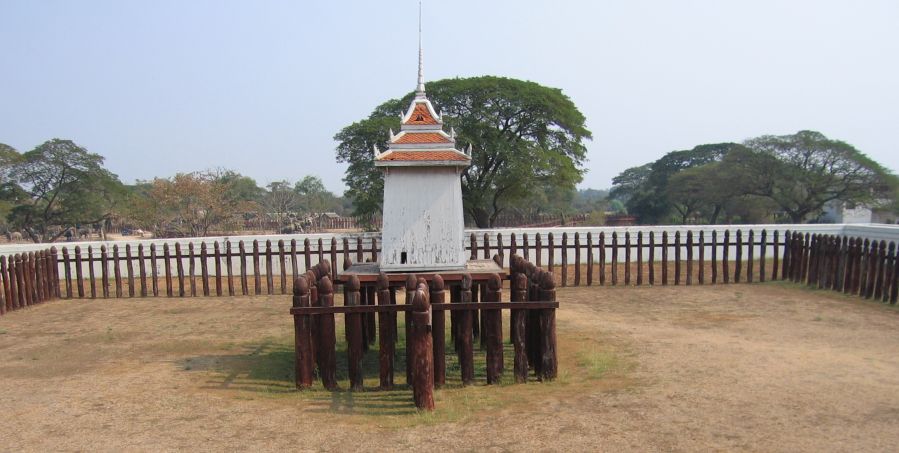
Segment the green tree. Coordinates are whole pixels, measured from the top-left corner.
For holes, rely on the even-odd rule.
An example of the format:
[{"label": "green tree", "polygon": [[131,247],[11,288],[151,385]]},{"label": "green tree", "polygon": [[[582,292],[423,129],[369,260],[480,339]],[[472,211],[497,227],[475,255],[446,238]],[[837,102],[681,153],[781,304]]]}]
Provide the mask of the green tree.
[{"label": "green tree", "polygon": [[[472,165],[462,172],[463,205],[466,215],[480,227],[489,227],[500,213],[524,201],[534,191],[553,188],[572,190],[582,177],[586,151],[583,142],[592,138],[581,112],[561,90],[542,86],[536,83],[492,76],[438,80],[428,84],[428,97],[440,109],[447,127],[453,127],[457,133],[457,146],[463,148],[471,144],[473,148]],[[344,180],[348,187],[346,195],[354,201],[355,214],[368,217],[379,212],[383,196],[383,177],[372,163],[372,146],[386,149],[389,128],[399,129],[399,116],[408,106],[414,94],[410,93],[401,99],[390,100],[375,108],[369,117],[345,127],[334,138],[339,142],[336,161],[349,164]]]},{"label": "green tree", "polygon": [[734,164],[740,167],[747,193],[768,198],[778,205],[789,217],[793,223],[800,223],[821,213],[825,204],[835,200],[854,204],[871,205],[894,194],[897,184],[895,176],[851,145],[841,141],[830,139],[816,131],[800,131],[795,134],[779,136],[767,135],[748,140],[745,144],[755,152],[736,155]]},{"label": "green tree", "polygon": [[91,153],[69,140],[52,139],[14,159],[8,170],[10,181],[21,190],[22,197],[9,215],[11,223],[20,228],[33,242],[50,242],[63,235],[66,229],[81,224],[91,224],[103,222],[112,216],[118,203],[124,198],[124,188],[116,175],[103,168],[104,157]]}]

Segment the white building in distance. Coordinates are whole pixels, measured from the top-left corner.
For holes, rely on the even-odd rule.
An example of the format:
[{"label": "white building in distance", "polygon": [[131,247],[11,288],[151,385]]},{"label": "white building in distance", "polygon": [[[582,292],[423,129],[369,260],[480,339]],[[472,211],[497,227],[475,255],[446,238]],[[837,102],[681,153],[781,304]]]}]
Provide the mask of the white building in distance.
[{"label": "white building in distance", "polygon": [[461,172],[471,164],[471,147],[466,153],[455,149],[455,134],[452,130],[448,133],[443,130],[443,121],[427,98],[423,81],[422,52],[419,44],[418,83],[414,98],[402,119],[400,132],[395,135],[391,129],[388,149],[384,152],[374,149],[374,164],[384,173],[384,193],[382,225],[382,253],[380,259],[380,269],[385,272],[463,269],[467,260],[464,244],[464,223],[461,184]]}]

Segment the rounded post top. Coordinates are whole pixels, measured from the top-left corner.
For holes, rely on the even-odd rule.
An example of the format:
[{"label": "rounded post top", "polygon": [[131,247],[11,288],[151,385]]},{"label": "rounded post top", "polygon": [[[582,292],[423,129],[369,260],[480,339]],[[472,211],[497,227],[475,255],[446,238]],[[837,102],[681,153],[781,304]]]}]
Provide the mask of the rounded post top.
[{"label": "rounded post top", "polygon": [[502,283],[500,275],[494,273],[488,277],[487,286],[490,291],[496,292],[501,290]]},{"label": "rounded post top", "polygon": [[349,291],[354,292],[358,292],[360,289],[361,285],[358,276],[354,275],[352,275],[347,282],[346,286]]},{"label": "rounded post top", "polygon": [[309,293],[309,284],[307,280],[306,276],[302,275],[297,277],[294,281],[294,285],[293,289],[294,295],[300,296],[301,295],[305,295]]},{"label": "rounded post top", "polygon": [[350,257],[346,257],[343,264],[343,269],[344,271],[350,268],[353,264],[353,262],[351,258]]},{"label": "rounded post top", "polygon": [[430,308],[430,304],[427,293],[427,288],[425,287],[419,286],[415,291],[412,301],[412,305],[413,311],[418,312],[427,312]]},{"label": "rounded post top", "polygon": [[433,278],[431,282],[431,288],[430,286],[431,291],[443,291],[445,288],[445,284],[444,280],[441,275],[437,274]]},{"label": "rounded post top", "polygon": [[389,280],[386,274],[382,272],[378,274],[377,281],[376,280],[377,289],[381,290],[388,289],[389,287]]},{"label": "rounded post top", "polygon": [[329,295],[333,293],[333,284],[328,276],[323,276],[319,281],[318,287],[321,295]]},{"label": "rounded post top", "polygon": [[415,275],[413,274],[409,274],[406,279],[405,284],[405,289],[408,291],[413,291],[416,289],[417,283],[417,279]]},{"label": "rounded post top", "polygon": [[521,273],[517,273],[513,278],[512,285],[513,289],[518,291],[527,290],[527,276]]},{"label": "rounded post top", "polygon": [[462,275],[461,286],[462,290],[467,291],[471,289],[472,285],[472,279],[470,275],[471,274],[465,273],[463,274]]},{"label": "rounded post top", "polygon": [[544,271],[539,277],[538,281],[541,289],[546,290],[551,290],[555,289],[555,282],[554,278],[553,273]]}]

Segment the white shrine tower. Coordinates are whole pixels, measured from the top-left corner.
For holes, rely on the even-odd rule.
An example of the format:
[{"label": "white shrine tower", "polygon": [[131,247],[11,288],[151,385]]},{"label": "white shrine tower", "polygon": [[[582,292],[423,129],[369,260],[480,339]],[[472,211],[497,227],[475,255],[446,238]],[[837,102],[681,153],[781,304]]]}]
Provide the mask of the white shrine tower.
[{"label": "white shrine tower", "polygon": [[455,132],[451,129],[449,133],[444,132],[442,120],[426,96],[423,78],[423,67],[420,29],[418,81],[414,99],[402,119],[400,132],[395,135],[391,129],[388,149],[384,152],[374,149],[374,164],[384,173],[384,192],[382,226],[382,253],[379,267],[383,271],[410,271],[463,269],[467,260],[464,244],[464,223],[460,173],[471,164],[470,145],[467,153],[455,149]]}]

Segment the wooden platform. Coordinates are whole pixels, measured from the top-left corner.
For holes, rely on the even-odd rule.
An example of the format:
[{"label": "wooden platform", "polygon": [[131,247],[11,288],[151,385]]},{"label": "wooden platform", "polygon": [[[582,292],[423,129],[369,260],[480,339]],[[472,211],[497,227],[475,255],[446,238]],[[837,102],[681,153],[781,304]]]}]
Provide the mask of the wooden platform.
[{"label": "wooden platform", "polygon": [[[493,274],[497,274],[503,279],[508,278],[508,272],[490,259],[472,260],[467,262],[464,269],[457,269],[444,271],[432,270],[413,272],[387,272],[388,279],[391,285],[403,285],[408,275],[412,274],[430,282],[437,273],[447,282],[453,282],[462,281],[462,274],[469,274],[474,282],[485,281]],[[375,283],[380,272],[380,263],[358,263],[343,271],[338,273],[334,283],[346,283],[351,275],[355,275],[363,285]]]}]

